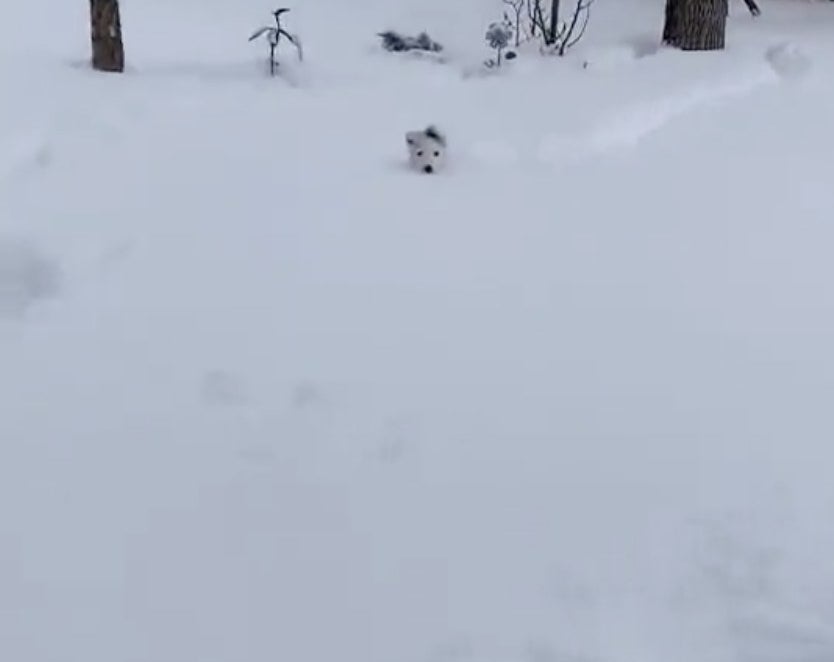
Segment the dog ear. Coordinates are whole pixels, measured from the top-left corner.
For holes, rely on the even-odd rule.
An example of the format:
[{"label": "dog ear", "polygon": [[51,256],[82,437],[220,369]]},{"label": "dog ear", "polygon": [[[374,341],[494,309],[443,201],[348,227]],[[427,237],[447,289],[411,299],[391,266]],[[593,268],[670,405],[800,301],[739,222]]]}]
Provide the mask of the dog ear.
[{"label": "dog ear", "polygon": [[445,147],[446,143],[446,139],[442,132],[434,125],[430,125],[425,129],[424,134],[428,137],[434,140],[438,143]]},{"label": "dog ear", "polygon": [[414,131],[410,131],[405,134],[405,139],[408,146],[413,146],[417,145],[419,137],[419,132]]}]

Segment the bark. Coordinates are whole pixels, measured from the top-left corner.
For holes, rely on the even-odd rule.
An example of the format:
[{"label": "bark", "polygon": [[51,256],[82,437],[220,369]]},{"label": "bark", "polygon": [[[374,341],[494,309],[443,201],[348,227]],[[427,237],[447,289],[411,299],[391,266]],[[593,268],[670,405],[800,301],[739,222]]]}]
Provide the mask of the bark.
[{"label": "bark", "polygon": [[685,50],[706,51],[723,49],[725,45],[725,32],[728,9],[728,0],[667,0],[663,40],[667,44]]},{"label": "bark", "polygon": [[125,59],[118,0],[90,0],[91,31],[92,45],[92,65],[95,70],[110,72],[124,72]]}]

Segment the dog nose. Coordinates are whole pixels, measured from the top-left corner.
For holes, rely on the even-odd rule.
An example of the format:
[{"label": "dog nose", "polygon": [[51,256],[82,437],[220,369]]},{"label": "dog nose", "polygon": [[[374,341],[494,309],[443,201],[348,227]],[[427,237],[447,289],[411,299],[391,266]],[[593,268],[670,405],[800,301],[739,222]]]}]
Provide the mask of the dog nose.
[{"label": "dog nose", "polygon": [[434,173],[433,172],[433,167],[430,165],[426,165],[424,168],[424,172],[428,174]]}]

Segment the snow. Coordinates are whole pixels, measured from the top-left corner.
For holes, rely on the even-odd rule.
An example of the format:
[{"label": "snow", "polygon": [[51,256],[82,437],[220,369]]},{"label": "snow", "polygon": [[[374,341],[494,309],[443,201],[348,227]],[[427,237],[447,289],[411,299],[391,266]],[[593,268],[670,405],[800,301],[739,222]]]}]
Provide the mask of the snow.
[{"label": "snow", "polygon": [[[0,659],[18,662],[321,662],[827,662],[834,659],[833,353],[831,132],[834,11],[828,3],[768,2],[756,21],[733,5],[726,52],[694,55],[657,48],[662,2],[599,0],[587,39],[566,60],[523,54],[497,74],[466,76],[489,53],[481,37],[502,6],[482,0],[330,0],[294,6],[285,23],[305,41],[305,63],[284,51],[285,77],[267,79],[264,49],[245,40],[274,7],[252,0],[122,0],[129,71],[122,77],[87,70],[87,7],[15,3],[0,26],[0,514]],[[436,122],[449,136],[449,168],[438,176],[418,176],[406,168],[405,131]],[[445,45],[443,63],[383,53],[374,34],[387,28],[427,33]],[[30,25],[62,26],[34,43]]]}]

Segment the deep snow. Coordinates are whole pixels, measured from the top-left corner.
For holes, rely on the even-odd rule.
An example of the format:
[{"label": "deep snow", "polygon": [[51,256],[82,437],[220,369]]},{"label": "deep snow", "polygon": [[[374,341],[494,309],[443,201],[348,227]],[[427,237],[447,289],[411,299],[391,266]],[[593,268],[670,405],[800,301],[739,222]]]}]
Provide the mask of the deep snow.
[{"label": "deep snow", "polygon": [[[245,40],[273,7],[253,0],[122,0],[130,71],[120,78],[87,71],[86,8],[10,2],[0,29],[0,525],[0,659],[21,662],[830,662],[834,657],[834,487],[831,480],[834,396],[832,223],[834,9],[828,3],[768,2],[755,22],[733,5],[727,52],[686,55],[657,48],[663,2],[600,0],[587,40],[565,61],[525,55],[498,76],[469,76],[486,51],[480,37],[501,6],[484,0],[365,0],[296,4],[287,23],[304,38],[306,61],[278,81],[264,78],[261,49]],[[421,177],[406,170],[403,133],[436,121],[450,136],[450,167],[441,176]],[[448,47],[446,64],[381,53],[373,34],[387,28],[428,32]],[[35,44],[31,25],[61,26]]]}]

